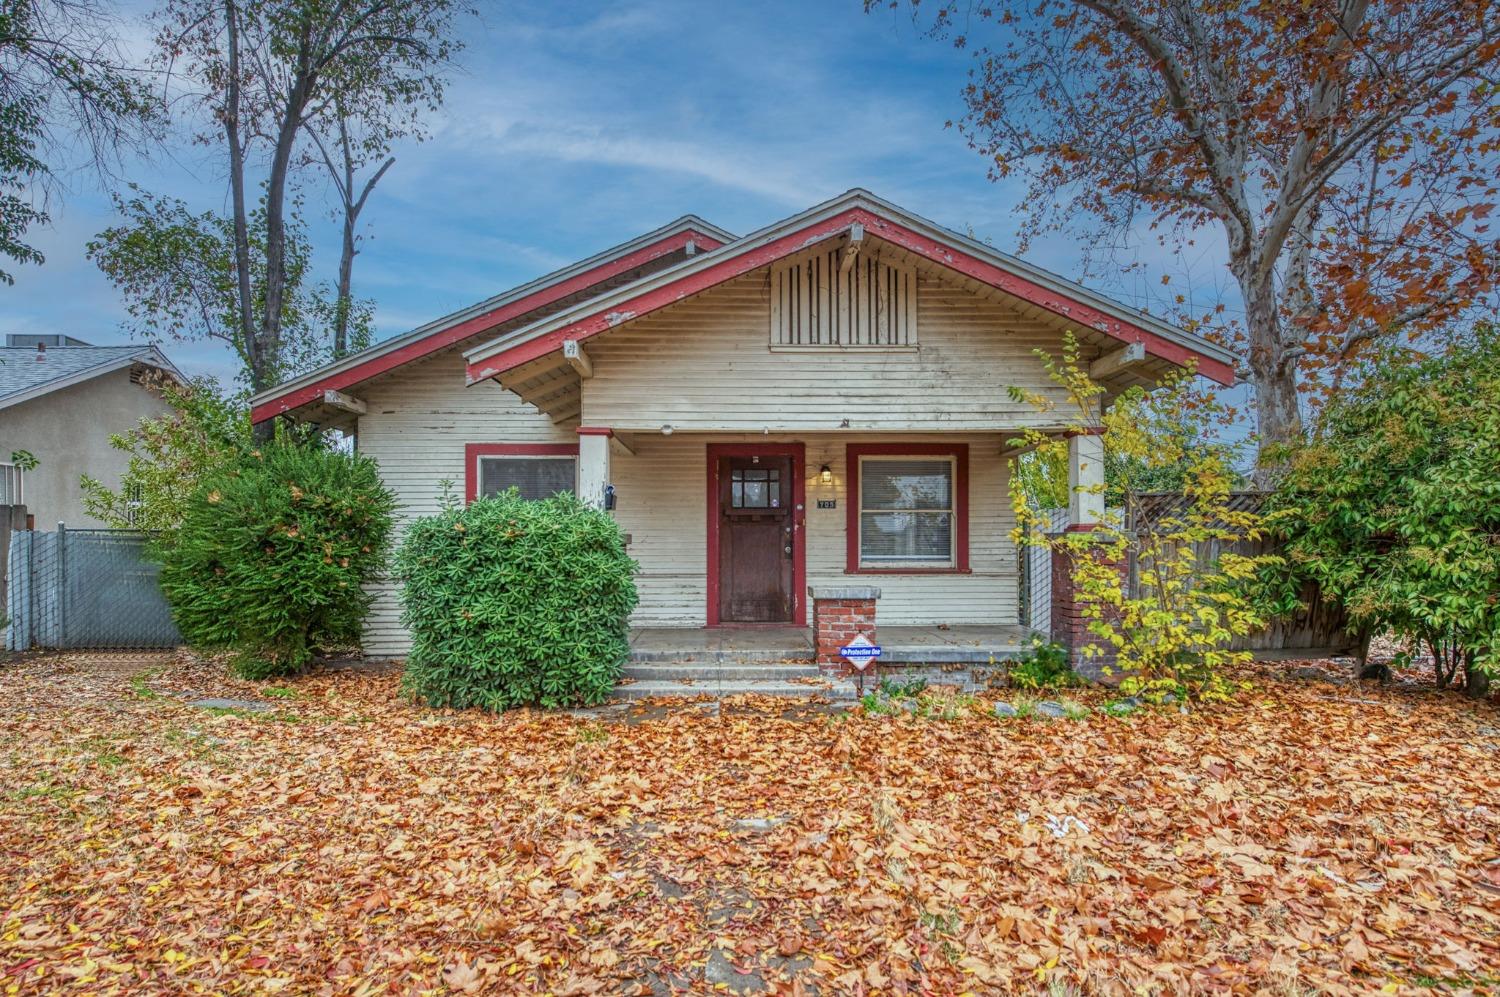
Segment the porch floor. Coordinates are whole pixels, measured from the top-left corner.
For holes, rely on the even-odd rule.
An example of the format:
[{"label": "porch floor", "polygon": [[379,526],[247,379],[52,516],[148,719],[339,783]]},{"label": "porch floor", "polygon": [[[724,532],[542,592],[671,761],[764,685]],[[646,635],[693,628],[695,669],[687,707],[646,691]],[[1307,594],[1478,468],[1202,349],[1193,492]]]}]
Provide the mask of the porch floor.
[{"label": "porch floor", "polygon": [[[637,628],[631,632],[631,658],[636,661],[718,661],[771,662],[787,660],[805,660],[813,658],[813,642],[810,628],[789,627],[703,628]],[[956,625],[943,626],[879,626],[876,636],[882,648],[881,664],[981,663],[1019,656],[1028,642],[1030,631],[1020,625]]]}]

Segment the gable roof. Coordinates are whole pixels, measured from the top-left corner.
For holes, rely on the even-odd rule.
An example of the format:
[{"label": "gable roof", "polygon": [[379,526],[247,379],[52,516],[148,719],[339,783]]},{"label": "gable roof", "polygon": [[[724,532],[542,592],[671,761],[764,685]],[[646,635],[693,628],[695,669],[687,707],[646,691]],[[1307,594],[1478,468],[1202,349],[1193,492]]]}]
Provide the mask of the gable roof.
[{"label": "gable roof", "polygon": [[734,235],[694,215],[685,215],[659,228],[590,257],[329,364],[252,397],[251,402],[252,421],[257,423],[321,399],[324,391],[344,389],[518,319],[616,281],[673,253],[715,249],[735,239]]},{"label": "gable roof", "polygon": [[0,347],[0,410],[138,363],[157,368],[179,380],[185,379],[156,347],[138,344],[116,346],[70,346],[50,348],[41,353],[34,347]]},{"label": "gable roof", "polygon": [[932,223],[859,188],[713,250],[533,322],[464,352],[469,383],[494,377],[562,348],[564,341],[587,339],[828,239],[841,237],[858,224],[870,235],[999,290],[1077,326],[1129,344],[1141,343],[1149,354],[1181,367],[1195,362],[1199,373],[1225,386],[1234,383],[1234,356],[1225,348],[975,240]]}]

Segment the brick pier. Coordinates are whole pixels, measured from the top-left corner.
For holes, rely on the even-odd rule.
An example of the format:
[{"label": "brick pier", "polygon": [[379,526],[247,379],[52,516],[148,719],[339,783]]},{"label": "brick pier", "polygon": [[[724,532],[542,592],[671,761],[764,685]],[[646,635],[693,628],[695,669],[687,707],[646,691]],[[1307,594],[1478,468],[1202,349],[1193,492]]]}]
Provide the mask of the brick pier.
[{"label": "brick pier", "polygon": [[851,673],[853,668],[839,655],[839,649],[861,634],[873,644],[878,644],[876,633],[876,603],[880,595],[880,588],[867,586],[845,586],[841,587],[809,587],[813,610],[813,638],[817,664],[824,672]]}]

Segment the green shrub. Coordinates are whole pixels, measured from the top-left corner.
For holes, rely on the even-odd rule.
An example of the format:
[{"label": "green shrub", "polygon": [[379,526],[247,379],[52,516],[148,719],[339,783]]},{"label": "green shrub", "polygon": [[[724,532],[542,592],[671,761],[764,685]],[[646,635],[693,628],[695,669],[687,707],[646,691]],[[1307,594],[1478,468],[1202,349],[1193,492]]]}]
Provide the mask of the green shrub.
[{"label": "green shrub", "polygon": [[170,545],[160,545],[161,585],[183,637],[196,648],[233,651],[233,669],[247,679],[294,673],[307,665],[316,648],[356,643],[369,598],[362,589],[383,567],[392,522],[393,496],[381,483],[375,463],[368,458],[305,445],[279,444],[248,454],[233,466],[207,475],[185,505],[181,526]]},{"label": "green shrub", "polygon": [[1342,604],[1354,624],[1367,632],[1388,631],[1426,644],[1433,656],[1438,686],[1461,682],[1472,695],[1485,695],[1492,675],[1500,672],[1500,477],[1500,328],[1483,325],[1452,342],[1445,356],[1429,357],[1392,347],[1379,352],[1357,372],[1358,385],[1330,401],[1307,444],[1291,452],[1287,470],[1275,498],[1275,523],[1286,536],[1285,591],[1296,593],[1306,577],[1317,581],[1325,598]]},{"label": "green shrub", "polygon": [[1034,637],[1025,656],[1008,662],[1007,675],[1009,683],[1015,687],[1032,690],[1075,686],[1083,683],[1070,666],[1068,650],[1063,645]]},{"label": "green shrub", "polygon": [[625,553],[623,537],[614,519],[566,494],[540,501],[523,500],[513,491],[413,522],[397,555],[397,575],[404,584],[404,621],[413,638],[403,683],[408,694],[435,706],[502,710],[521,705],[552,707],[601,702],[615,685],[628,650],[628,617],[639,601],[633,579],[636,565]]}]

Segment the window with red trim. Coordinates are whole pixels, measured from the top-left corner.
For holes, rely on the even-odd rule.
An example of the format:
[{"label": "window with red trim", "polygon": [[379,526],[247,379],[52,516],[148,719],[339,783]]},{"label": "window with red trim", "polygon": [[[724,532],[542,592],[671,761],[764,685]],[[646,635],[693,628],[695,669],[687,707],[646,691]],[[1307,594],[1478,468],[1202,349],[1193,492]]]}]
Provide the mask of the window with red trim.
[{"label": "window with red trim", "polygon": [[876,444],[848,446],[848,570],[854,572],[914,573],[967,571],[967,445]]},{"label": "window with red trim", "polygon": [[575,444],[491,444],[466,444],[466,501],[498,494],[512,487],[517,488],[524,499],[540,499],[575,489],[579,447]]}]

